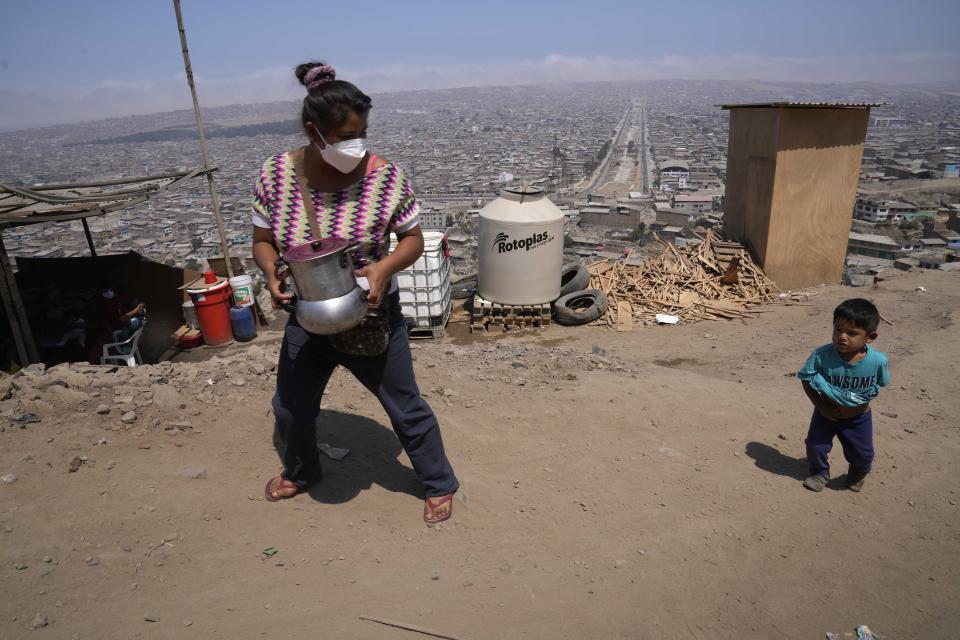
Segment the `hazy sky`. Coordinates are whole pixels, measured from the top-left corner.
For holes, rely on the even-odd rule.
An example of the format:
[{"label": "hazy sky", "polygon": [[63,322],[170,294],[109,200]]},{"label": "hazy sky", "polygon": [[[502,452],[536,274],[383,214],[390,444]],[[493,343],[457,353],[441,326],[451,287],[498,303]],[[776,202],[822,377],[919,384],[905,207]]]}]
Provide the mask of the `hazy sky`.
[{"label": "hazy sky", "polygon": [[[341,78],[351,80],[368,92],[406,89],[579,80],[682,79],[749,79],[824,82],[871,81],[909,84],[940,82],[960,84],[960,3],[956,0],[805,0],[797,3],[778,0],[644,1],[568,0],[345,2],[182,0],[192,60],[203,105],[274,101],[303,95],[290,70],[299,62],[316,57],[335,65]],[[0,40],[0,130],[190,107],[172,2],[161,0],[1,0],[3,36]]]}]

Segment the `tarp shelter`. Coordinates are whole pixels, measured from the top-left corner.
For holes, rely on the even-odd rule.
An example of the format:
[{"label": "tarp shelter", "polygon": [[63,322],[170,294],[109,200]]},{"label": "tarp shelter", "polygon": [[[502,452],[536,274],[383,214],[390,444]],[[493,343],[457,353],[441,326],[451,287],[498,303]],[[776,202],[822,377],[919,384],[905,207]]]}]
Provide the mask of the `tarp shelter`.
[{"label": "tarp shelter", "polygon": [[40,362],[39,356],[23,301],[3,240],[3,231],[9,227],[49,222],[62,222],[81,219],[92,257],[96,259],[96,252],[86,218],[99,216],[141,203],[161,190],[179,186],[187,180],[206,174],[208,170],[198,169],[119,180],[25,186],[0,184],[0,288],[7,317],[21,364]]}]

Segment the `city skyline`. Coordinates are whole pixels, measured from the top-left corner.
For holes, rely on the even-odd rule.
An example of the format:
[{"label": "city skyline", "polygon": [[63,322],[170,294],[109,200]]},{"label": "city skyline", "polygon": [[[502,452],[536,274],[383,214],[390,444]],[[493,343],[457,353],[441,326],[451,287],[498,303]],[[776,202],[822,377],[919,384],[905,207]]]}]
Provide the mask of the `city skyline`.
[{"label": "city skyline", "polygon": [[[952,3],[932,0],[908,7],[893,2],[809,3],[787,9],[751,0],[730,6],[695,2],[684,4],[682,14],[668,13],[662,5],[649,3],[524,3],[522,7],[499,2],[482,6],[454,7],[424,3],[402,6],[386,5],[360,15],[347,6],[328,6],[321,17],[307,2],[286,3],[283,13],[264,13],[263,5],[250,2],[184,4],[183,11],[202,103],[205,107],[293,99],[303,94],[291,71],[296,63],[313,58],[325,59],[339,69],[340,76],[371,92],[584,81],[638,81],[668,79],[791,81],[838,83],[879,82],[890,84],[960,84],[960,47],[950,27],[959,12]],[[190,108],[172,5],[162,2],[131,8],[129,4],[105,2],[92,7],[50,0],[7,7],[9,34],[0,45],[0,131]],[[259,36],[238,36],[253,26],[263,31]]]}]

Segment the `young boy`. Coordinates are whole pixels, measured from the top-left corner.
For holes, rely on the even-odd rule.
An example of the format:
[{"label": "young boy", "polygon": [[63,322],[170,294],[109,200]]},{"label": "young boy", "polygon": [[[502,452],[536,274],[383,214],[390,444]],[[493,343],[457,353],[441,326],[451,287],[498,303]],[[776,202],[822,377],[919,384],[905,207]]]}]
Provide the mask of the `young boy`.
[{"label": "young boy", "polygon": [[858,298],[844,301],[834,310],[832,342],[815,350],[797,375],[807,396],[815,407],[806,440],[810,474],[803,486],[818,493],[827,485],[830,476],[827,456],[832,447],[835,435],[840,441],[849,469],[846,478],[846,488],[857,492],[861,490],[874,458],[872,418],[869,402],[879,394],[879,388],[889,384],[888,360],[886,355],[869,346],[877,337],[880,313],[869,300]]}]

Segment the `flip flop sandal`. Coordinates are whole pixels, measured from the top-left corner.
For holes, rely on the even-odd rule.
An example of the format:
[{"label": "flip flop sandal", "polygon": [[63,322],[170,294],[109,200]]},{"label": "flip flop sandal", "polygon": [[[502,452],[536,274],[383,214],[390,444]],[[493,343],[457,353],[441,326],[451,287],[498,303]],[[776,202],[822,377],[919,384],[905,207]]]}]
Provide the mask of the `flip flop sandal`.
[{"label": "flip flop sandal", "polygon": [[[269,479],[265,487],[264,494],[266,500],[270,502],[275,502],[293,497],[304,491],[306,487],[285,479],[280,476]],[[297,489],[296,493],[286,496],[279,496],[274,494],[278,489],[293,487]]]},{"label": "flip flop sandal", "polygon": [[435,512],[439,507],[449,503],[450,507],[447,511],[445,515],[435,518],[431,518],[425,510],[424,521],[429,525],[433,525],[438,524],[447,520],[452,516],[453,506],[453,499],[454,493],[436,498],[427,497],[425,501],[426,506],[429,508],[429,512]]}]

